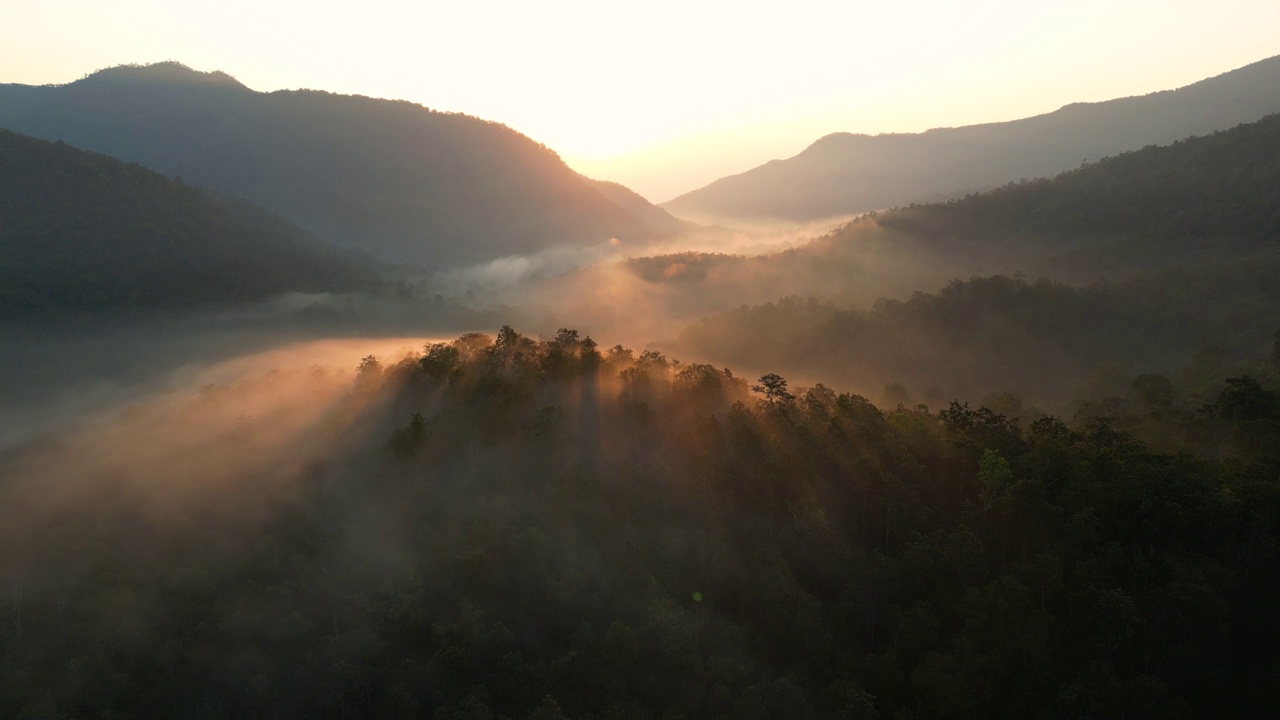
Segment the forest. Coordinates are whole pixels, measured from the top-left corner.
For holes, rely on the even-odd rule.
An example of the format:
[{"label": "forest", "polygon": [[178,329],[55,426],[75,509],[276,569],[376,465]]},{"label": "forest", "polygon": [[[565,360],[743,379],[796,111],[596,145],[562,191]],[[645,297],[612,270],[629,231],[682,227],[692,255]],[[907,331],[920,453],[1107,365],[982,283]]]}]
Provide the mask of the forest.
[{"label": "forest", "polygon": [[1064,408],[1084,385],[1125,369],[1170,372],[1204,358],[1245,358],[1260,352],[1273,328],[1280,327],[1280,309],[1271,302],[1278,265],[1241,263],[1229,266],[1169,271],[1116,283],[1098,283],[1082,287],[1000,275],[953,281],[937,293],[916,293],[905,301],[881,299],[864,310],[834,302],[794,296],[756,306],[746,306],[695,321],[666,346],[708,361],[752,368],[781,367],[804,378],[821,378],[854,386],[873,398],[885,384],[900,384],[933,407],[952,398],[981,399],[1011,391],[1050,408]]},{"label": "forest", "polygon": [[[624,185],[579,175],[554,150],[504,124],[409,102],[314,90],[254,91],[232,76],[169,62],[108,68],[63,85],[0,84],[0,245],[0,717],[39,720],[167,718],[430,718],[434,720],[917,720],[951,718],[1265,718],[1280,709],[1280,130],[1273,58],[1178,90],[1069,107],[1023,120],[905,134],[826,136],[794,158],[769,163],[659,206]],[[746,196],[752,211],[712,227],[669,215],[666,208],[738,209]]]},{"label": "forest", "polygon": [[[204,390],[167,409],[138,407],[109,435],[68,436],[2,459],[21,481],[4,486],[2,537],[10,555],[0,705],[7,717],[382,717],[495,718],[1262,717],[1280,701],[1279,488],[1280,336],[1268,355],[1190,388],[1151,374],[1132,379],[1132,396],[1079,418],[1018,418],[965,403],[880,409],[861,396],[818,385],[799,388],[775,373],[749,380],[724,369],[616,346],[608,350],[572,329],[538,341],[504,326],[495,336],[474,332],[386,362],[369,355],[354,372],[276,373]],[[291,393],[327,398],[323,412],[235,413],[254,399]],[[222,470],[210,458],[228,455],[262,459]]]},{"label": "forest", "polygon": [[1096,162],[1051,178],[1009,183],[1004,187],[943,203],[916,205],[877,215],[883,226],[923,235],[936,234],[948,240],[1018,238],[1022,241],[1071,246],[1124,238],[1124,252],[1149,263],[1200,260],[1207,256],[1242,253],[1262,247],[1275,248],[1269,241],[1280,231],[1280,161],[1273,150],[1280,145],[1280,115],[1274,115],[1205,136],[1184,139],[1166,146],[1150,146]]},{"label": "forest", "polygon": [[[783,247],[753,252],[716,248],[628,256],[613,263],[592,264],[542,280],[524,295],[548,309],[557,322],[535,325],[543,333],[570,322],[634,342],[654,341],[684,356],[743,368],[767,365],[811,377],[819,369],[843,383],[902,381],[964,394],[1026,387],[1024,372],[1051,379],[1044,393],[1053,395],[1102,362],[1143,362],[1155,370],[1212,346],[1247,358],[1280,322],[1272,280],[1280,270],[1280,214],[1280,114],[1221,132],[1119,154],[1049,178],[1021,181],[940,203],[916,203],[865,214]],[[958,352],[979,355],[977,362],[1009,366],[1016,372],[1000,387],[966,378],[944,383],[953,363],[925,358],[931,354],[951,358]],[[863,316],[883,318],[883,344],[843,331]],[[1031,342],[1030,354],[1058,356],[1070,377],[1053,378],[1017,347]],[[978,334],[971,348],[959,327],[936,323],[943,304],[969,319],[962,326]],[[922,350],[909,377],[885,378],[903,365],[877,356],[910,354]],[[1013,357],[983,342],[982,334],[995,335],[1009,325]],[[831,306],[829,313],[795,310],[793,298]],[[849,322],[826,328],[811,325],[831,312]],[[962,301],[965,288],[988,288]],[[1001,278],[1023,279],[1028,288],[1002,282]]]},{"label": "forest", "polygon": [[[1217,355],[1240,359],[1257,355],[1280,322],[1274,279],[1280,272],[1280,195],[1280,114],[1226,131],[1126,153],[1047,179],[1022,182],[943,203],[913,205],[865,215],[804,246],[765,259],[707,255],[633,261],[634,272],[684,293],[717,299],[723,286],[756,276],[757,282],[719,302],[718,312],[690,320],[663,346],[700,360],[763,371],[780,367],[800,377],[843,383],[878,399],[885,384],[903,384],[915,397],[934,405],[953,398],[979,400],[1011,390],[1048,409],[1065,410],[1081,387],[1118,371],[1171,373],[1201,357]],[[955,276],[935,291],[896,292],[891,285],[919,288],[932,271],[948,267],[957,274],[973,268],[967,280]],[[779,290],[789,282],[792,289],[777,300],[761,301],[755,289]]]}]

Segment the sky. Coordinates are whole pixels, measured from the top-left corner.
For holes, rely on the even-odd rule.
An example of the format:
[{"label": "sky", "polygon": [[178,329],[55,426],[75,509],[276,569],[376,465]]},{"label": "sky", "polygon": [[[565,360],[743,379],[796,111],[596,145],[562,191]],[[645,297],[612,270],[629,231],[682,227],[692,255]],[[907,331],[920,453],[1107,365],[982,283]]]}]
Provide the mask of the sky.
[{"label": "sky", "polygon": [[216,0],[0,0],[0,83],[66,83],[105,66],[176,60],[201,71],[223,70],[255,90],[309,88],[412,101],[502,122],[555,149],[571,166],[589,176],[622,182],[657,203],[775,158],[790,157],[828,132],[909,132],[1032,116],[1076,101],[1095,101],[1173,89],[1280,53],[1280,0],[885,0],[726,2],[720,0],[547,2],[528,0]]}]

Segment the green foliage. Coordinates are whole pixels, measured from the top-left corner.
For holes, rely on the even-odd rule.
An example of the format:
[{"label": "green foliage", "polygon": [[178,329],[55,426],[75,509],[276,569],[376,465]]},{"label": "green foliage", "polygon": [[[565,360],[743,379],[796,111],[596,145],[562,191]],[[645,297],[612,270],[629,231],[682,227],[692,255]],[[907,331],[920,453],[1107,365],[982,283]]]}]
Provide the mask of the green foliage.
[{"label": "green foliage", "polygon": [[979,499],[984,515],[999,503],[1005,499],[1013,483],[1013,473],[1008,462],[993,450],[986,450],[980,459],[977,479],[979,486]]},{"label": "green foliage", "polygon": [[[758,387],[777,401],[755,402],[748,385],[727,371],[619,348],[603,356],[571,329],[539,341],[504,326],[496,339],[476,333],[385,368],[331,411],[355,424],[315,440],[328,451],[273,493],[261,488],[184,509],[180,521],[159,522],[144,509],[151,491],[67,504],[52,516],[21,483],[5,487],[4,505],[45,529],[33,543],[16,524],[0,526],[15,578],[0,614],[0,713],[11,717],[116,715],[500,718],[1261,717],[1272,708],[1280,640],[1274,608],[1280,601],[1280,492],[1273,376],[1234,377],[1197,406],[1169,379],[1142,377],[1133,383],[1133,416],[1162,430],[1166,453],[1126,432],[1127,415],[1067,424],[1046,416],[1028,427],[987,407],[879,410],[863,397],[819,387],[791,389],[780,375],[765,375]],[[1203,443],[1207,426],[1224,449]]]},{"label": "green foliage", "polygon": [[[1017,391],[1033,405],[1062,404],[1103,366],[1140,367],[1147,373],[1162,371],[1205,348],[1217,348],[1233,359],[1256,356],[1258,340],[1280,327],[1280,303],[1274,285],[1280,273],[1280,194],[1280,114],[1233,129],[1108,158],[1049,179],[1017,183],[947,202],[915,205],[866,215],[803,247],[757,259],[709,255],[669,256],[630,262],[632,272],[673,292],[712,297],[726,290],[706,277],[727,277],[753,288],[779,288],[772,298],[803,290],[817,297],[792,297],[761,304],[761,293],[738,293],[757,305],[721,299],[722,312],[684,328],[673,349],[720,363],[769,368],[837,381],[878,399],[886,384],[902,385],[882,399],[891,407],[913,395],[928,402],[954,397],[977,400],[1001,391]],[[940,277],[973,276],[954,280],[938,291],[904,296],[907,290],[940,285]],[[1040,280],[1004,275],[1014,268]]]},{"label": "green foliage", "polygon": [[424,355],[419,362],[423,370],[430,378],[438,380],[447,378],[457,370],[460,365],[460,350],[451,343],[431,343],[426,346]]},{"label": "green foliage", "polygon": [[[1234,276],[1237,270],[1250,276],[1280,270],[1280,255],[1272,262],[1192,273],[1174,272],[1078,288],[1042,279],[1031,283],[1019,277],[993,276],[953,281],[937,293],[916,293],[905,301],[881,300],[865,311],[793,297],[711,316],[684,328],[672,347],[725,363],[752,363],[854,385],[866,393],[883,388],[882,404],[911,406],[912,391],[932,388],[932,395],[977,400],[1011,390],[1037,403],[1062,405],[1103,366],[1169,366],[1206,347],[1218,347],[1231,361],[1254,354],[1258,337],[1280,324],[1280,305],[1270,284]],[[1147,378],[1144,392],[1159,392]]]}]

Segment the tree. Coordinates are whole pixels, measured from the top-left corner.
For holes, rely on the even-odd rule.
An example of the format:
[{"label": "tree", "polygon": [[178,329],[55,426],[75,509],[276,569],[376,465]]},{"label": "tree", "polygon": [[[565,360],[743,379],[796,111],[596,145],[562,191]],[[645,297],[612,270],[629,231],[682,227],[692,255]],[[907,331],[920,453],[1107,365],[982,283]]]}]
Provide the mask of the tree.
[{"label": "tree", "polygon": [[751,391],[765,395],[763,400],[768,404],[775,407],[790,404],[795,401],[795,396],[787,390],[787,380],[775,373],[771,373],[762,376],[759,380],[760,384],[751,386]]},{"label": "tree", "polygon": [[442,379],[446,378],[456,371],[460,365],[460,354],[457,348],[451,343],[431,343],[426,346],[426,352],[424,356],[419,362],[424,372],[433,379]]},{"label": "tree", "polygon": [[602,360],[602,356],[598,349],[598,343],[589,336],[585,336],[581,341],[581,358],[584,368],[589,370],[597,366]]},{"label": "tree", "polygon": [[1226,379],[1227,386],[1220,394],[1215,404],[1218,415],[1228,421],[1237,422],[1268,420],[1275,416],[1278,404],[1276,395],[1264,388],[1253,377],[1244,376]]},{"label": "tree", "polygon": [[381,364],[376,357],[372,355],[368,355],[363,358],[357,368],[356,383],[360,386],[367,386],[375,382],[381,377],[383,368]]},{"label": "tree", "polygon": [[995,451],[987,449],[983,454],[980,460],[979,470],[977,478],[979,486],[979,499],[983,513],[984,523],[988,511],[1004,499],[1013,483],[1013,474],[1008,462]]},{"label": "tree", "polygon": [[554,344],[565,348],[569,348],[575,346],[579,343],[579,333],[576,329],[560,328],[557,332],[553,342]]},{"label": "tree", "polygon": [[407,426],[397,429],[392,439],[393,452],[399,457],[406,458],[416,455],[425,441],[427,424],[423,415],[418,412],[413,412],[410,421]]}]

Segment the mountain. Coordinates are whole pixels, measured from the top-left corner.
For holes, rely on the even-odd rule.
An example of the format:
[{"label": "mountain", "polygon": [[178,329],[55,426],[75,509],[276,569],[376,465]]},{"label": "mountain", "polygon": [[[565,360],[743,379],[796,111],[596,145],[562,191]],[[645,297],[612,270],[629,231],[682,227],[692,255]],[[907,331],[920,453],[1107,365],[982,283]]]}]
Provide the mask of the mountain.
[{"label": "mountain", "polygon": [[672,234],[681,230],[696,228],[695,224],[675,218],[666,211],[654,205],[637,193],[618,183],[598,180],[589,180],[589,185],[611,202],[636,216],[641,221],[652,227],[660,229],[665,234]]},{"label": "mountain", "polygon": [[1136,270],[1234,257],[1261,250],[1275,251],[1280,231],[1280,113],[1224,131],[1130,152],[1046,179],[1026,181],[944,203],[913,206],[875,214],[872,225],[959,253],[992,247],[998,253],[1047,257],[1044,270],[1062,269],[1064,257],[1087,274],[1102,275],[1109,270]]},{"label": "mountain", "polygon": [[164,177],[138,165],[0,129],[0,315],[21,315],[40,311],[168,308],[207,302],[254,300],[289,291],[336,291],[358,289],[376,281],[375,275],[310,237],[303,230],[244,201],[223,197]]},{"label": "mountain", "polygon": [[[865,216],[815,243],[772,260],[792,269],[792,293],[818,294],[894,272],[898,267],[951,265],[959,273],[1026,272],[1084,283],[1078,287],[997,276],[953,282],[937,294],[917,293],[907,301],[880,301],[866,311],[796,298],[726,312],[688,326],[671,347],[685,355],[752,368],[763,366],[837,381],[867,390],[888,382],[907,382],[916,391],[934,387],[955,397],[977,398],[1004,388],[1059,400],[1103,364],[1164,368],[1209,346],[1236,358],[1257,352],[1256,343],[1280,327],[1280,244],[1280,114],[1230,130],[1119,155],[1046,180],[1029,181],[943,203],[915,206]],[[903,252],[868,272],[865,249],[896,246]],[[698,294],[716,297],[719,287],[697,287]]]},{"label": "mountain", "polygon": [[[1280,267],[1280,114],[1224,131],[1118,155],[1047,179],[1026,181],[946,202],[868,213],[802,245],[779,252],[757,255],[690,252],[642,257],[557,276],[540,288],[539,300],[552,307],[556,323],[569,318],[592,331],[635,340],[674,337],[684,327],[708,315],[772,302],[793,295],[831,301],[839,308],[870,306],[880,298],[907,299],[916,291],[941,289],[954,279],[995,275],[1044,277],[1074,286],[1125,281],[1130,275],[1180,271],[1203,273],[1169,281],[1171,292],[1180,282],[1199,282],[1206,293],[1176,305],[1191,316],[1203,300],[1206,316],[1235,338],[1202,333],[1196,339],[1233,345],[1237,339],[1260,336],[1273,318],[1280,327],[1280,297],[1266,273]],[[1263,327],[1250,333],[1229,314],[1243,308]],[[708,358],[754,368],[752,356],[735,352]],[[677,346],[680,354],[698,356],[697,346]],[[549,323],[536,329],[551,332],[559,325]],[[1173,330],[1190,327],[1176,319]],[[1246,289],[1257,302],[1243,300]]]},{"label": "mountain", "polygon": [[884,229],[969,251],[984,245],[1006,248],[1011,252],[1091,255],[1099,271],[1116,261],[1135,268],[1168,265],[1177,261],[1233,256],[1263,248],[1276,249],[1275,239],[1280,236],[1280,113],[1224,131],[1133,151],[1045,179],[1025,181],[947,202],[912,206],[875,214],[869,222]]},{"label": "mountain", "polygon": [[1103,102],[1073,104],[1044,115],[1007,122],[931,130],[916,134],[867,135],[842,133],[825,136],[791,159],[775,160],[738,175],[726,177],[663,204],[665,209],[685,217],[814,219],[908,204],[1000,185],[1012,180],[1048,176],[1105,156],[1227,128],[1280,111],[1280,55],[1176,90]]},{"label": "mountain", "polygon": [[685,225],[633,194],[623,198],[574,172],[551,150],[505,126],[458,113],[437,112],[412,103],[305,90],[260,93],[221,72],[202,73],[173,62],[146,66],[118,66],[62,86],[0,85],[0,127],[112,155],[262,205],[327,241],[363,250],[383,259],[428,264],[457,265],[564,244],[595,244],[616,237],[637,241],[678,233]]}]

